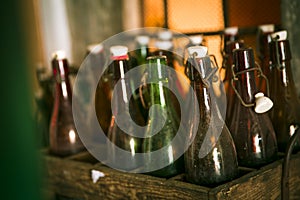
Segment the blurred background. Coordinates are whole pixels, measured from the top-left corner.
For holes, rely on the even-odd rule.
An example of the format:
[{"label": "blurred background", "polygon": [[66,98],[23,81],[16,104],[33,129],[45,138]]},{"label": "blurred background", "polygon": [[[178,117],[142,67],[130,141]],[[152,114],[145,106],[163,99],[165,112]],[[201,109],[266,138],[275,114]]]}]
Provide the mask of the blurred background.
[{"label": "blurred background", "polygon": [[240,34],[247,44],[255,49],[258,26],[265,24],[274,24],[277,29],[287,29],[293,55],[292,64],[294,78],[299,95],[300,93],[300,41],[300,2],[296,0],[253,0],[249,1],[233,0],[187,0],[183,1],[175,0],[70,0],[33,0],[21,1],[13,0],[1,6],[1,36],[2,43],[1,52],[4,72],[1,86],[3,111],[2,129],[3,143],[1,153],[2,176],[6,186],[2,188],[4,199],[41,199],[39,188],[40,188],[42,172],[39,156],[36,150],[39,146],[37,142],[38,138],[34,123],[36,108],[36,104],[34,95],[40,86],[36,74],[37,67],[41,67],[50,70],[50,61],[52,52],[58,49],[65,49],[69,62],[74,66],[79,66],[83,60],[86,52],[86,46],[92,43],[99,43],[113,35],[126,30],[142,27],[162,27],[171,29],[188,35],[203,34],[206,44],[209,48],[209,53],[216,55],[220,66],[221,58],[221,34],[225,27],[238,26]]}]

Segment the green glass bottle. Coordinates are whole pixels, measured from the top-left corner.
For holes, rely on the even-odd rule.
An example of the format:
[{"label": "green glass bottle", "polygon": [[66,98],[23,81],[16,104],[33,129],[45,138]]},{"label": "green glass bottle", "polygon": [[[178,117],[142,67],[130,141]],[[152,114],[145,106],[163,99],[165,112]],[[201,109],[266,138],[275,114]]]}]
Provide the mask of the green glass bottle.
[{"label": "green glass bottle", "polygon": [[[179,119],[177,114],[174,110],[172,102],[170,95],[171,92],[164,86],[168,87],[169,81],[169,73],[162,68],[162,65],[166,66],[166,56],[153,56],[147,58],[149,66],[147,67],[148,78],[153,81],[147,86],[150,98],[149,102],[147,104],[150,109],[147,124],[148,126],[145,135],[143,146],[143,152],[146,153],[156,151],[168,145],[168,152],[167,156],[161,156],[161,161],[169,163],[169,165],[163,168],[149,173],[149,174],[160,177],[168,178],[180,173],[183,172],[183,157],[178,158],[180,159],[175,160],[173,156],[176,153],[173,151],[177,148],[172,146],[171,142],[175,136],[179,128]],[[165,123],[158,133],[152,136],[152,134],[157,127],[155,127],[155,123],[151,122],[156,119],[162,114],[165,119]],[[152,159],[151,155],[145,162],[149,169],[153,165],[160,161]],[[152,105],[154,107],[151,109]]]},{"label": "green glass bottle", "polygon": [[140,35],[135,38],[136,42],[136,48],[134,52],[134,56],[137,60],[137,64],[140,65],[146,64],[147,60],[146,60],[149,55],[149,50],[148,45],[150,40],[149,36],[144,35]]},{"label": "green glass bottle", "polygon": [[195,126],[195,118],[199,115],[198,129],[194,137],[191,129],[189,134],[190,136],[188,143],[191,143],[184,156],[185,163],[186,177],[187,181],[197,184],[207,186],[214,186],[223,182],[229,181],[235,178],[238,174],[238,165],[236,152],[234,143],[230,133],[220,113],[219,108],[216,103],[217,101],[210,83],[212,82],[212,76],[210,76],[212,70],[210,57],[206,55],[208,48],[201,46],[188,47],[189,54],[190,56],[186,66],[191,85],[194,90],[195,95],[198,101],[195,105],[190,105],[190,110],[195,110],[194,106],[199,106],[199,113],[196,113],[194,118],[190,125],[191,127]]}]

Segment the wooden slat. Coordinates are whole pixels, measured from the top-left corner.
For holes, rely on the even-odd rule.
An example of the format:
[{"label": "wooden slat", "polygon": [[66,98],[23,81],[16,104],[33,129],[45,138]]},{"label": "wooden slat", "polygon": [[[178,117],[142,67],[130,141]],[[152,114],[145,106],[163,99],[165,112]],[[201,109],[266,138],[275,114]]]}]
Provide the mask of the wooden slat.
[{"label": "wooden slat", "polygon": [[[184,174],[179,175],[168,180],[141,174],[124,173],[110,168],[100,163],[87,152],[83,152],[66,158],[60,158],[49,155],[45,152],[45,161],[47,176],[51,189],[58,194],[71,197],[77,199],[155,199],[230,199],[238,200],[267,199],[280,199],[280,185],[282,165],[281,159],[259,169],[240,168],[241,176],[233,181],[226,183],[214,188],[208,188],[188,183],[184,181]],[[300,189],[300,154],[292,156],[290,172],[290,199],[299,199]],[[92,169],[104,173],[105,176],[100,178],[96,183],[93,183],[91,176]]]}]

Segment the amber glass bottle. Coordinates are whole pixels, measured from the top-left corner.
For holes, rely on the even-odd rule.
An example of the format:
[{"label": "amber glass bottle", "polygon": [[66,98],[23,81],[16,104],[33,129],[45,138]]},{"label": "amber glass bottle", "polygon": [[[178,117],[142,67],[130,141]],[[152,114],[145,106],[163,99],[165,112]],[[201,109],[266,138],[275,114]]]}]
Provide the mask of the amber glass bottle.
[{"label": "amber glass bottle", "polygon": [[[186,177],[187,181],[198,184],[208,186],[212,186],[234,179],[238,174],[238,167],[236,151],[232,137],[223,119],[222,118],[213,93],[210,88],[212,76],[210,78],[209,75],[212,70],[210,56],[205,55],[206,47],[195,46],[188,48],[190,57],[187,63],[187,74],[190,79],[193,88],[199,105],[190,105],[190,109],[196,110],[192,106],[199,106],[199,112],[195,115],[200,115],[198,129],[194,138],[190,137],[189,139],[194,141],[189,141],[191,144],[184,156],[185,163]],[[194,121],[190,126],[194,126]],[[192,136],[193,132],[188,135]]]},{"label": "amber glass bottle", "polygon": [[50,132],[49,130],[50,138],[50,152],[57,155],[62,156],[67,156],[78,152],[84,150],[84,147],[80,139],[76,130],[72,113],[72,93],[70,83],[68,76],[68,62],[63,51],[56,51],[53,55],[52,63],[53,75],[55,79],[55,83],[54,102],[52,115],[50,125]]},{"label": "amber glass bottle", "polygon": [[[300,126],[300,104],[297,98],[296,90],[291,69],[291,54],[289,42],[288,40],[274,40],[269,44],[270,46],[271,67],[270,80],[270,94],[274,102],[274,106],[270,113],[270,116],[273,123],[274,128],[276,132],[279,151],[285,152],[288,142],[290,138]],[[294,147],[295,152],[300,150],[300,142],[299,138]]]},{"label": "amber glass bottle", "polygon": [[256,98],[258,98],[255,77],[255,71],[260,69],[255,66],[254,59],[254,54],[252,48],[245,48],[241,49],[237,49],[233,51],[233,77],[231,83],[231,85],[235,91],[238,99],[233,108],[233,115],[229,128],[232,134],[235,144],[237,152],[239,165],[249,167],[258,167],[268,163],[276,159],[277,151],[277,145],[275,133],[270,119],[267,113],[256,113],[256,108],[253,110],[253,106],[259,107],[259,101],[255,102]]},{"label": "amber glass bottle", "polygon": [[[265,76],[268,78],[270,77],[270,69],[269,60],[270,62],[269,47],[268,43],[270,40],[271,36],[270,36],[274,31],[275,27],[274,24],[267,24],[265,25],[261,25],[258,27],[257,38],[257,52],[260,63],[261,68]],[[261,79],[260,80],[262,81],[258,81],[258,87],[262,90],[260,91],[266,92],[267,90],[266,82]]]},{"label": "amber glass bottle", "polygon": [[232,118],[233,108],[237,100],[235,98],[235,94],[231,86],[230,87],[230,82],[232,78],[232,72],[231,68],[233,64],[233,53],[232,53],[234,49],[244,48],[244,43],[241,39],[240,41],[228,41],[225,46],[225,51],[224,49],[225,54],[223,56],[223,61],[222,68],[225,69],[225,77],[223,81],[225,89],[227,99],[226,116],[226,123],[229,124],[230,124]]}]

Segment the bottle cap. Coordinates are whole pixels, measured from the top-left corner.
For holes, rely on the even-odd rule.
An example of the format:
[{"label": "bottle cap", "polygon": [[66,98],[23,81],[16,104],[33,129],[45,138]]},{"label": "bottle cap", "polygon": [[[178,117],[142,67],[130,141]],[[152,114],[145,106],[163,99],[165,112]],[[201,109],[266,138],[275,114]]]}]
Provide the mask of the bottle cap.
[{"label": "bottle cap", "polygon": [[236,26],[232,27],[228,27],[224,29],[224,33],[227,35],[237,35],[238,33],[238,27]]},{"label": "bottle cap", "polygon": [[264,113],[268,111],[273,107],[273,103],[271,99],[265,96],[264,95],[262,92],[260,92],[255,95],[255,107],[254,109],[256,113]]},{"label": "bottle cap", "polygon": [[203,39],[203,35],[196,35],[194,36],[190,36],[189,38],[192,44],[195,45],[200,45],[202,43]]},{"label": "bottle cap", "polygon": [[117,57],[118,56],[122,56],[127,55],[128,51],[128,48],[125,46],[112,46],[111,48],[110,46],[110,51],[112,55],[113,56]]},{"label": "bottle cap", "polygon": [[61,60],[66,59],[66,55],[65,51],[61,50],[59,50],[55,51],[52,55],[53,60],[54,59]]},{"label": "bottle cap", "polygon": [[97,54],[103,51],[104,48],[102,43],[99,43],[95,44],[91,44],[87,46],[87,50],[88,52],[93,54]]},{"label": "bottle cap", "polygon": [[149,36],[143,35],[139,36],[138,37],[137,35],[136,40],[140,45],[147,45],[148,44],[150,39]]},{"label": "bottle cap", "polygon": [[159,49],[165,50],[169,50],[173,47],[173,43],[170,41],[156,41],[155,43],[155,47]]},{"label": "bottle cap", "polygon": [[275,27],[274,24],[263,24],[265,25],[261,25],[259,26],[259,30],[260,30],[264,33],[270,33],[274,32]]},{"label": "bottle cap", "polygon": [[285,30],[281,31],[279,31],[272,34],[271,33],[271,38],[274,40],[280,41],[288,39],[287,38],[287,31]]},{"label": "bottle cap", "polygon": [[165,30],[167,31],[162,31],[158,33],[158,38],[162,40],[171,40],[172,39],[172,35],[173,35],[171,31]]},{"label": "bottle cap", "polygon": [[193,56],[194,53],[196,53],[196,58],[201,58],[206,56],[208,51],[208,48],[205,46],[193,46],[191,47],[190,47],[187,49],[190,56]]}]

